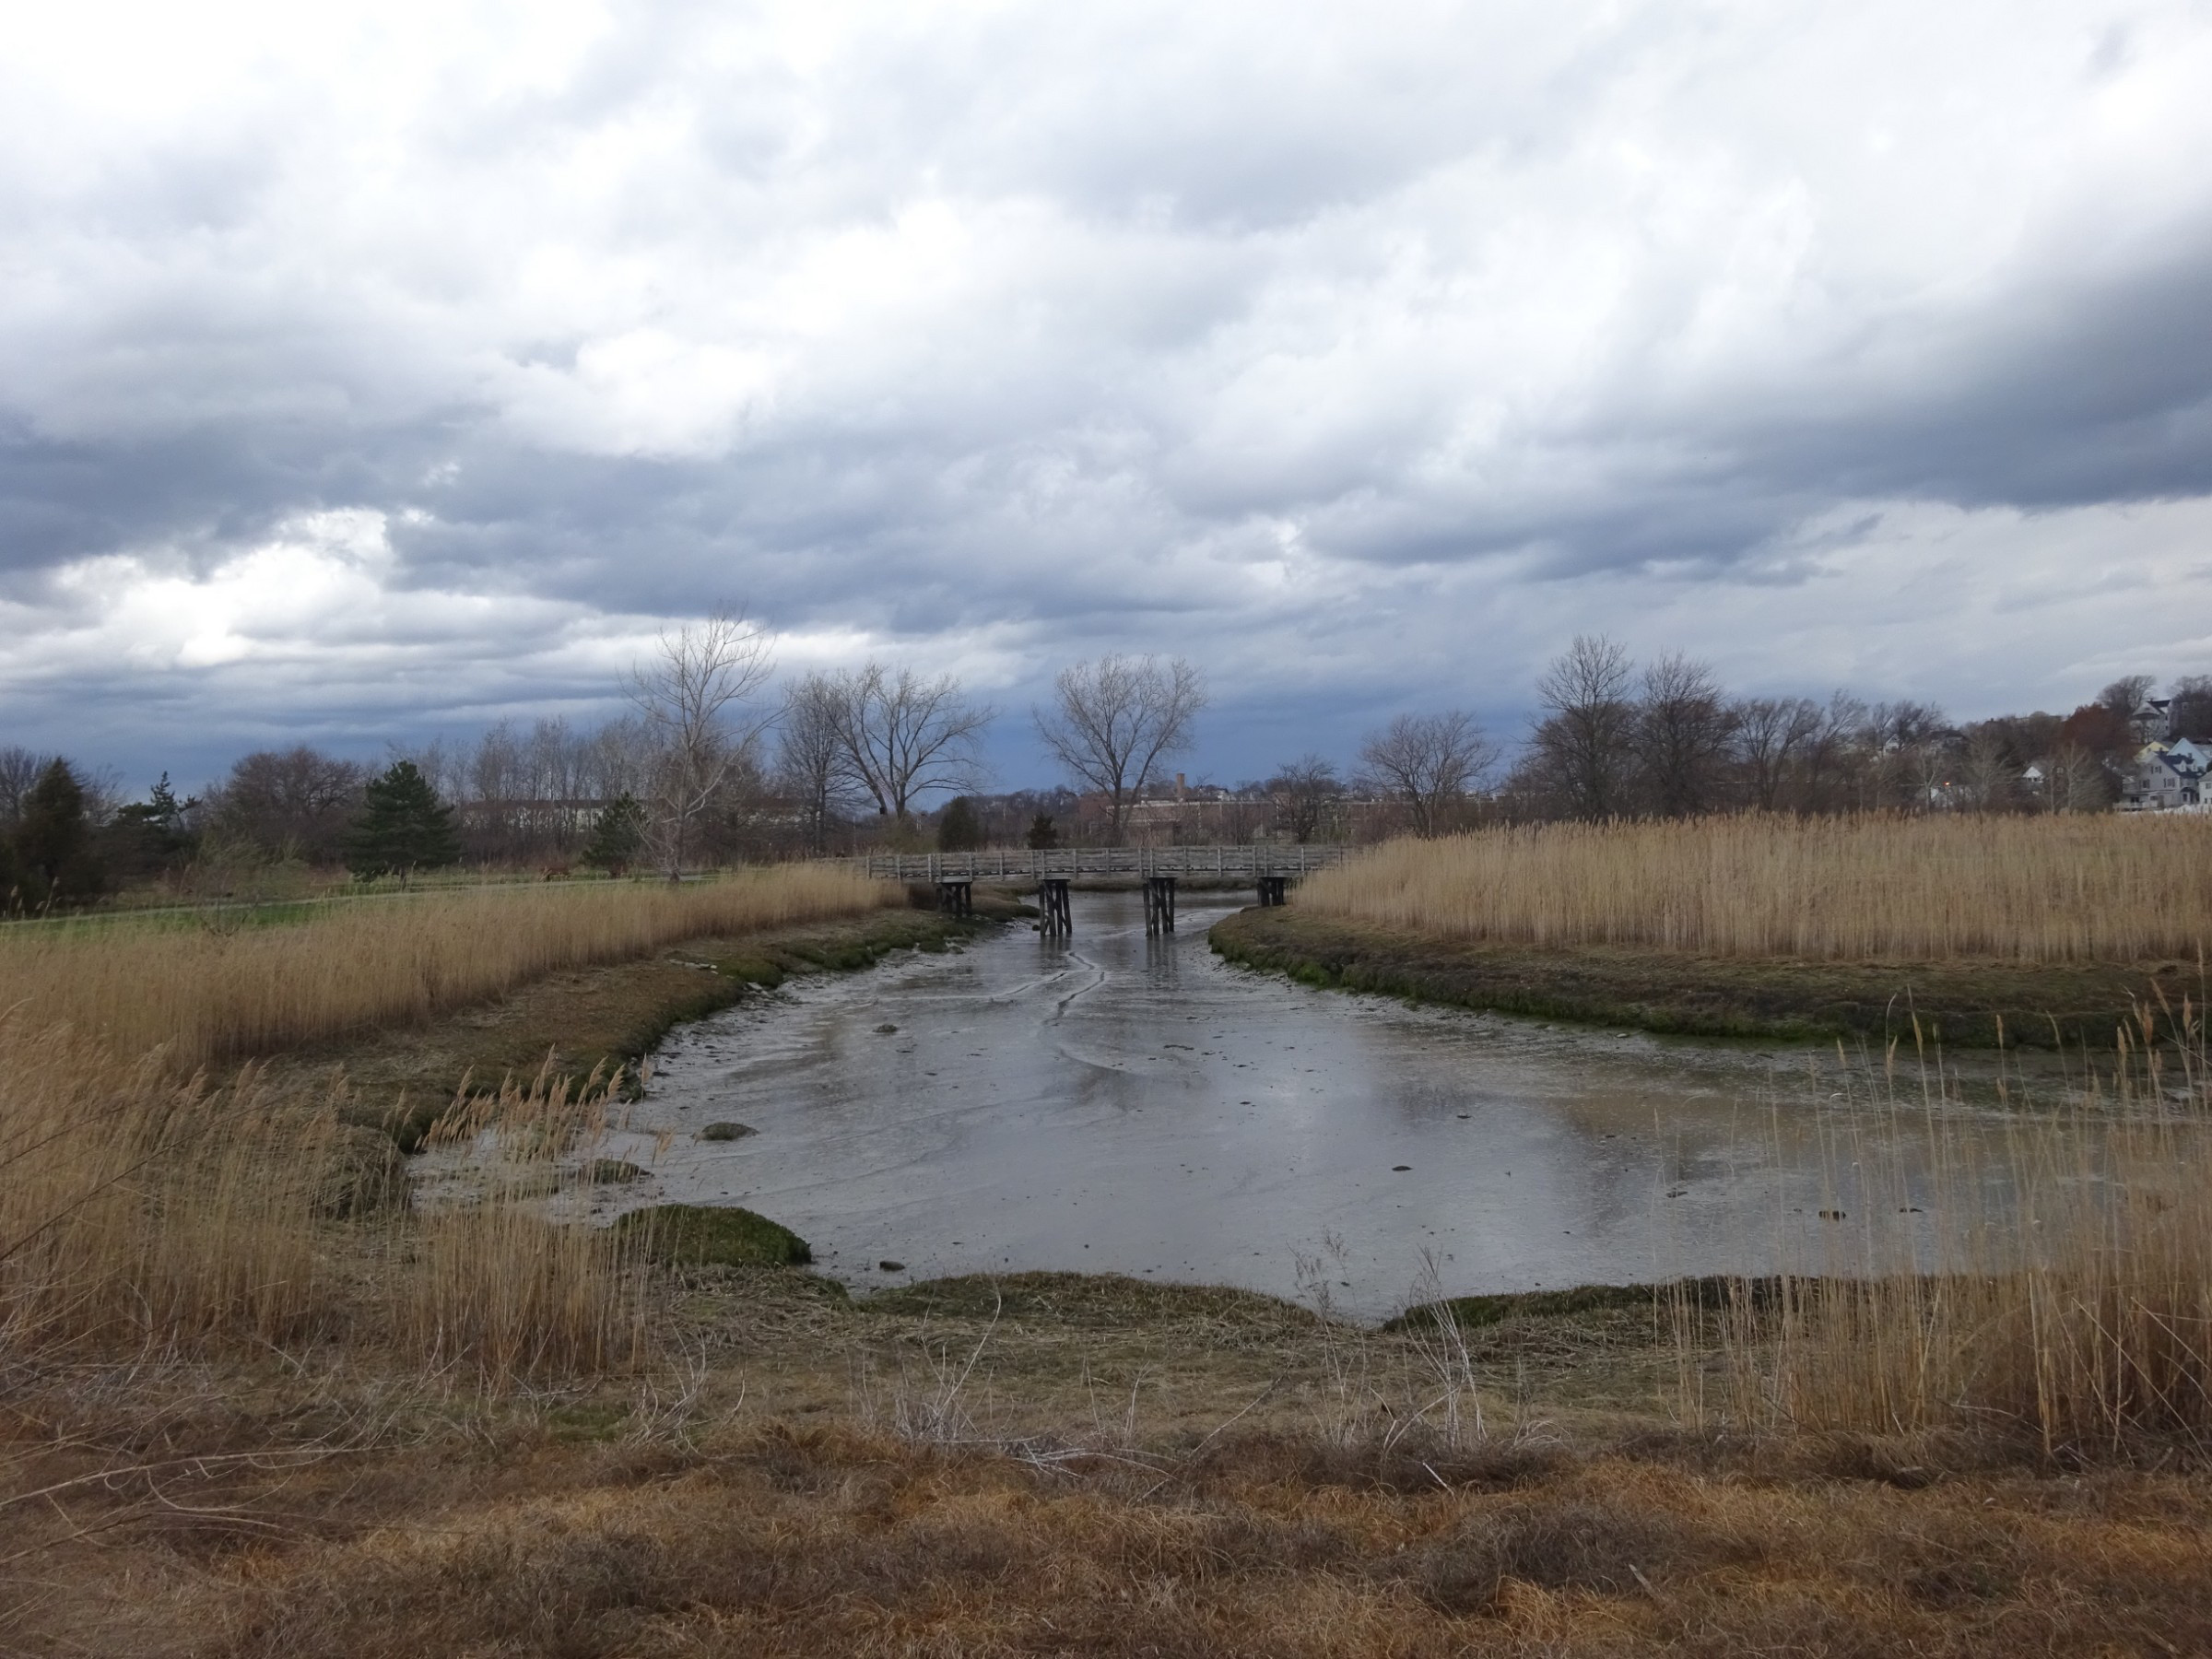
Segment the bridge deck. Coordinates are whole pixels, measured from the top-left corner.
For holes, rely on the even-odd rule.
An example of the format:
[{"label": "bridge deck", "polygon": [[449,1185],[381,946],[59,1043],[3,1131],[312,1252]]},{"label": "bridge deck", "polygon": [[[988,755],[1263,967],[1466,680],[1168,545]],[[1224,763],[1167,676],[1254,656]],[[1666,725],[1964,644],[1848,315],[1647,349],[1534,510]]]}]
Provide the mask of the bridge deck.
[{"label": "bridge deck", "polygon": [[1011,849],[971,853],[879,854],[838,861],[875,877],[905,880],[1053,877],[1180,876],[1255,879],[1261,876],[1296,876],[1342,864],[1350,850],[1341,845],[1243,845],[1030,850]]}]

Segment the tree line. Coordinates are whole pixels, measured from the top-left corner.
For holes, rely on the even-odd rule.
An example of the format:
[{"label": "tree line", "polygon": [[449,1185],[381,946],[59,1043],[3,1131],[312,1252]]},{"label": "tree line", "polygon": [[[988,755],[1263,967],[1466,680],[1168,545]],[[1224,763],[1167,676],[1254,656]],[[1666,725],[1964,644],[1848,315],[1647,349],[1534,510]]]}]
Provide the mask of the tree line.
[{"label": "tree line", "polygon": [[[1641,664],[1605,636],[1580,636],[1536,679],[1535,723],[1513,757],[1465,711],[1401,713],[1366,735],[1349,771],[1312,752],[1230,791],[1206,785],[1162,809],[1170,764],[1192,748],[1208,692],[1188,661],[1112,653],[1063,669],[1030,722],[1067,786],[986,798],[982,740],[999,713],[949,676],[884,662],[803,675],[775,688],[767,634],[735,612],[666,633],[626,679],[627,712],[597,725],[498,723],[469,744],[430,741],[374,768],[303,745],[249,753],[194,797],[179,797],[166,775],[144,801],[124,802],[112,779],[22,748],[0,750],[0,887],[18,909],[78,901],[191,865],[288,860],[380,878],[454,863],[675,872],[738,859],[818,854],[874,845],[959,847],[1163,834],[1181,839],[1371,839],[1393,833],[1440,834],[1479,822],[1767,811],[1815,814],[1873,810],[2095,811],[2112,804],[2142,743],[2136,721],[2155,681],[2126,676],[2065,716],[2041,712],[1957,724],[1925,702],[1730,695],[1710,665],[1673,652]],[[2168,688],[2172,735],[2212,742],[2212,676],[2189,676]]]},{"label": "tree line", "polygon": [[[1536,818],[1677,817],[1747,809],[1811,814],[1877,810],[2093,811],[2111,806],[2145,739],[2135,722],[2155,683],[2148,676],[2124,677],[2065,716],[2038,712],[1956,724],[1936,706],[1914,701],[1870,702],[1841,690],[1827,699],[1730,697],[1709,665],[1672,653],[1639,667],[1619,645],[1603,637],[1582,637],[1547,668],[1536,685],[1539,717],[1519,762],[1500,783],[1496,806],[1509,816]],[[2174,735],[2212,738],[2212,676],[2178,679],[2171,692]]]}]

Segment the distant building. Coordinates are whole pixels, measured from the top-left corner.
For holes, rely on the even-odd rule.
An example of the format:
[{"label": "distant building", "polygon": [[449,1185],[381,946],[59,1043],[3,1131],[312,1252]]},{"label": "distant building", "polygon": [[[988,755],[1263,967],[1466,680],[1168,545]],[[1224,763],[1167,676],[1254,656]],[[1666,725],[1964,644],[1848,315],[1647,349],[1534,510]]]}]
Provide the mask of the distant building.
[{"label": "distant building", "polygon": [[2155,741],[2146,745],[2123,780],[2121,806],[2124,811],[2159,811],[2198,806],[2205,803],[2206,752],[2202,746],[2184,740],[2171,744]]},{"label": "distant building", "polygon": [[2171,699],[2147,699],[2130,717],[2129,724],[2138,739],[2147,744],[2164,742],[2171,737],[2174,715]]}]

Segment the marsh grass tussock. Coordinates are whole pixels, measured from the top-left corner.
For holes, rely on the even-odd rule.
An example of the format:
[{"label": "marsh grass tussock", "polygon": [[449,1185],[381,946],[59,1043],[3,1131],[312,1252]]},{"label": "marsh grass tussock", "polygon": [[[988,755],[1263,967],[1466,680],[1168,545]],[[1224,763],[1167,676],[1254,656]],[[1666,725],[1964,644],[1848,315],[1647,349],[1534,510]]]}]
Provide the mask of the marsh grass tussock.
[{"label": "marsh grass tussock", "polygon": [[634,959],[682,939],[802,924],[905,903],[902,889],[837,868],[789,865],[694,883],[632,882],[511,888],[330,903],[294,924],[225,931],[112,922],[91,928],[28,924],[0,931],[0,1008],[17,1007],[31,1024],[67,1023],[118,1054],[135,1057],[159,1047],[172,1074],[378,1026],[418,1022],[554,972]]},{"label": "marsh grass tussock", "polygon": [[2196,960],[2212,943],[2212,818],[2192,815],[1807,818],[1754,815],[1698,820],[1500,827],[1436,841],[1395,841],[1304,882],[1297,904],[1323,915],[1412,933],[1551,947],[1618,946],[1728,957],[1860,960],[1934,960],[1986,958],[2029,962]]}]

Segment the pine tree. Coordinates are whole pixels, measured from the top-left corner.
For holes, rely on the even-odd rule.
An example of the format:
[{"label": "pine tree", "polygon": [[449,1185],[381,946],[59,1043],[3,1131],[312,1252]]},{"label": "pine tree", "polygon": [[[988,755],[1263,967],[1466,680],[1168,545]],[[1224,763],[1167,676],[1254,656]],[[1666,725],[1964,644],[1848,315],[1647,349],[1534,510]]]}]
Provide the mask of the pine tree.
[{"label": "pine tree", "polygon": [[151,877],[192,850],[194,838],[187,827],[186,815],[199,805],[196,799],[179,800],[165,771],[145,802],[128,804],[119,808],[101,837],[113,870],[126,879]]},{"label": "pine tree", "polygon": [[1053,818],[1050,814],[1040,813],[1035,815],[1025,838],[1027,846],[1033,850],[1048,850],[1057,848],[1060,844],[1059,830]]},{"label": "pine tree", "polygon": [[347,852],[347,866],[358,879],[371,880],[387,874],[398,874],[403,885],[412,872],[457,863],[460,852],[450,808],[441,804],[431,785],[411,760],[400,760],[364,787],[365,810],[353,823]]},{"label": "pine tree", "polygon": [[971,801],[965,795],[954,797],[942,811],[937,829],[938,849],[942,852],[962,852],[977,850],[982,846],[984,838],[982,824]]},{"label": "pine tree", "polygon": [[28,903],[45,906],[83,901],[97,897],[105,886],[105,873],[95,853],[82,787],[66,761],[57,759],[48,764],[26,797],[13,844]]},{"label": "pine tree", "polygon": [[579,861],[589,867],[604,869],[612,877],[620,877],[643,848],[644,818],[642,806],[626,790],[603,810]]}]

